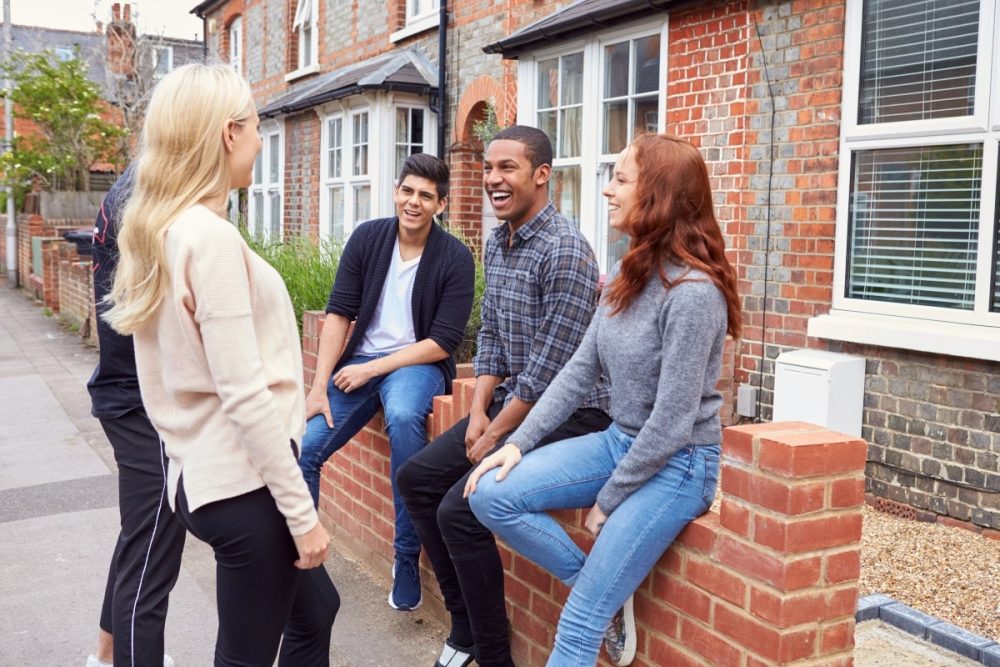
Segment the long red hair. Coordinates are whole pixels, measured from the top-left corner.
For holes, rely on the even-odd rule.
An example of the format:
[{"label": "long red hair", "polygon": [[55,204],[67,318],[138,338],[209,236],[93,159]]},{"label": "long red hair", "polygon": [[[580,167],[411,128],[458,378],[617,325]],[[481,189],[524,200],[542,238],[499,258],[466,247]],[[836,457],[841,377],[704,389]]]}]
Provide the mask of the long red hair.
[{"label": "long red hair", "polygon": [[629,249],[622,259],[619,276],[604,290],[604,298],[614,315],[627,308],[643,289],[654,273],[658,274],[667,289],[689,279],[682,277],[671,282],[665,274],[664,264],[668,261],[702,271],[709,276],[725,297],[728,317],[727,333],[734,338],[740,337],[742,318],[735,272],[725,255],[725,245],[719,225],[714,215],[712,194],[706,165],[699,151],[687,141],[665,134],[642,134],[629,145],[639,168],[635,203],[622,223],[631,238]]}]

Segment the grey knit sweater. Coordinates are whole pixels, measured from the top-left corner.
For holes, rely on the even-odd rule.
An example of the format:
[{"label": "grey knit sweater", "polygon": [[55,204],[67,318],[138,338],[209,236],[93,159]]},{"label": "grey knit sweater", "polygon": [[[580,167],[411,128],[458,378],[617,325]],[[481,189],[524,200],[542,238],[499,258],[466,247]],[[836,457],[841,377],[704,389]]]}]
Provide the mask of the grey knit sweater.
[{"label": "grey knit sweater", "polygon": [[[614,511],[626,498],[665,466],[670,456],[688,444],[719,444],[721,437],[719,413],[723,398],[715,388],[720,375],[723,345],[727,328],[727,311],[724,296],[704,272],[690,270],[685,281],[667,290],[656,275],[626,310],[610,317],[608,306],[601,303],[578,350],[546,390],[520,427],[507,439],[527,454],[539,440],[568,418],[602,374],[610,383],[610,416],[621,430],[636,437],[634,442],[597,497],[597,503],[607,515]],[[667,267],[667,277],[674,281],[688,269],[672,265]],[[617,265],[609,278],[609,284],[617,275]]]}]

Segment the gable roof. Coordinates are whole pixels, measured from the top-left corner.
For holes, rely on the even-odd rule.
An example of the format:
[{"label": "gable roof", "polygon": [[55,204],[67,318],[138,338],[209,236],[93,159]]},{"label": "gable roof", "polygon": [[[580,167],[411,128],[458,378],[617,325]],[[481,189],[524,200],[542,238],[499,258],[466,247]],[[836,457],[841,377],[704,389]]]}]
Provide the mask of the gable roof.
[{"label": "gable roof", "polygon": [[423,54],[412,48],[400,50],[394,50],[330,72],[313,79],[262,107],[258,113],[263,118],[299,111],[333,100],[355,95],[367,90],[391,90],[426,95],[437,92],[437,70]]},{"label": "gable roof", "polygon": [[554,41],[562,40],[646,16],[650,16],[684,4],[690,4],[691,0],[579,0],[525,27],[503,39],[482,48],[485,53],[500,54],[505,58],[513,58]]}]

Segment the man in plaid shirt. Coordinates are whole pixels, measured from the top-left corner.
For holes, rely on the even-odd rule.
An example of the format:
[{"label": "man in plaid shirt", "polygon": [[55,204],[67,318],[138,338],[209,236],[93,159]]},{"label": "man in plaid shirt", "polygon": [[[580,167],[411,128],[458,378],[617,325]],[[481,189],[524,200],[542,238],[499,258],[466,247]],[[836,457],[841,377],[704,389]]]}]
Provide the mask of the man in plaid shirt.
[{"label": "man in plaid shirt", "polygon": [[[397,474],[397,484],[435,573],[451,619],[451,631],[436,667],[462,667],[475,658],[480,667],[511,667],[508,622],[505,607],[503,569],[492,533],[476,519],[462,493],[471,467],[505,442],[505,437],[519,425],[551,381],[576,350],[594,313],[599,270],[592,248],[576,228],[556,211],[548,197],[548,181],[551,175],[552,147],[547,135],[533,127],[515,126],[495,135],[484,157],[484,187],[498,218],[503,221],[487,241],[485,253],[486,289],[482,304],[482,322],[475,361],[476,382],[470,414],[404,464]],[[540,444],[544,444],[606,429],[611,422],[606,413],[608,393],[606,384],[600,382],[573,415]]]}]

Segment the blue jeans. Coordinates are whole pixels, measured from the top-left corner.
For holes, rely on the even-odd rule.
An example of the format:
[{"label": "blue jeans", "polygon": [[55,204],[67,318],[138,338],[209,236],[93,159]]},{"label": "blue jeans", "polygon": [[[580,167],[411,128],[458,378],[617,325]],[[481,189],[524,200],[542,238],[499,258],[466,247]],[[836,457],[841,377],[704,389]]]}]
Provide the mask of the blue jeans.
[{"label": "blue jeans", "polygon": [[[420,543],[408,513],[396,487],[395,478],[398,468],[427,444],[426,418],[432,408],[433,397],[444,392],[444,377],[439,367],[427,364],[402,367],[386,375],[374,378],[365,385],[349,393],[339,390],[331,379],[327,390],[334,427],[329,428],[323,415],[316,415],[308,421],[301,448],[299,463],[314,502],[318,503],[321,468],[328,458],[346,444],[382,407],[390,445],[390,467],[395,515],[395,532],[394,547],[397,555],[414,556],[420,554]],[[364,363],[378,357],[358,355],[347,361],[346,365]]]},{"label": "blue jeans", "polygon": [[592,507],[599,492],[635,440],[612,424],[607,430],[558,442],[528,453],[503,482],[496,482],[493,471],[483,476],[469,502],[477,518],[513,548],[551,573],[572,589],[559,620],[555,644],[548,666],[594,666],[609,620],[636,589],[684,527],[707,510],[714,497],[719,471],[719,445],[688,445],[671,456],[665,467],[635,491],[609,516],[588,556],[579,548],[557,521],[547,514],[548,510]]}]

